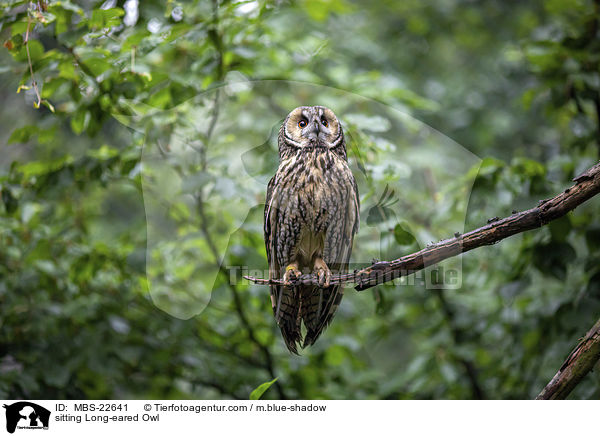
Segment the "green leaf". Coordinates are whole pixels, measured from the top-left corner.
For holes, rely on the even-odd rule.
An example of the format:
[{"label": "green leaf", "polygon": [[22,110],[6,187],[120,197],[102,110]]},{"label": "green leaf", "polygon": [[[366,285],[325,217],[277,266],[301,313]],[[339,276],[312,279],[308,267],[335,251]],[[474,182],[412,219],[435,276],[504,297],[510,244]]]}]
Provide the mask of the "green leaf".
[{"label": "green leaf", "polygon": [[54,13],[58,13],[57,9],[60,8],[66,11],[69,11],[77,13],[79,15],[83,16],[84,14],[83,9],[80,7],[67,0],[62,0],[59,2],[53,3],[48,5],[50,11],[53,11]]},{"label": "green leaf", "polygon": [[38,176],[56,171],[73,162],[73,158],[69,155],[66,155],[59,158],[39,161],[33,161],[22,164],[16,166],[17,170],[23,174],[26,179],[32,176]]},{"label": "green leaf", "polygon": [[13,37],[17,35],[25,33],[27,28],[27,24],[28,24],[26,19],[23,19],[23,20],[16,22],[11,25],[11,34]]},{"label": "green leaf", "polygon": [[54,107],[48,100],[44,99],[42,99],[41,102],[41,104],[45,106],[53,113],[55,112],[55,108]]},{"label": "green leaf", "polygon": [[79,134],[83,132],[87,127],[91,118],[90,112],[86,110],[78,110],[71,120],[71,127],[74,133]]},{"label": "green leaf", "polygon": [[260,385],[255,389],[251,392],[249,399],[252,400],[256,400],[260,399],[265,392],[277,381],[277,377],[271,381],[267,382],[266,382]]},{"label": "green leaf", "polygon": [[105,144],[100,147],[100,148],[93,150],[88,151],[88,155],[98,160],[107,160],[112,158],[118,156],[119,150],[115,148]]},{"label": "green leaf", "polygon": [[123,42],[122,51],[127,52],[133,47],[140,45],[143,40],[151,35],[151,33],[145,29],[132,34]]},{"label": "green leaf", "polygon": [[19,143],[24,143],[28,142],[30,138],[38,132],[38,128],[36,126],[29,125],[19,128],[15,129],[11,134],[7,142],[8,144]]},{"label": "green leaf", "polygon": [[59,71],[59,77],[70,80],[78,81],[78,75],[71,59],[69,59],[61,62],[58,67]]},{"label": "green leaf", "polygon": [[50,79],[50,80],[44,83],[42,89],[41,94],[42,98],[47,98],[52,97],[57,90],[61,85],[69,83],[69,81],[63,78],[59,77],[59,78]]},{"label": "green leaf", "polygon": [[160,90],[151,96],[148,102],[149,105],[160,108],[165,108],[170,105],[171,101],[171,92],[169,87],[165,87]]},{"label": "green leaf", "polygon": [[42,57],[44,53],[44,47],[39,41],[34,39],[30,39],[27,44],[23,44],[20,50],[15,53],[14,51],[11,52],[16,60],[22,62],[28,62],[27,51],[27,45],[29,48],[29,52],[32,62],[34,62]]},{"label": "green leaf", "polygon": [[97,57],[92,58],[84,60],[85,66],[89,68],[96,78],[103,73],[111,68],[111,64],[104,59]]},{"label": "green leaf", "polygon": [[91,20],[90,18],[89,24],[90,28],[97,30],[103,28],[107,28],[117,26],[121,23],[120,16],[124,15],[124,10],[120,8],[112,8],[105,10],[101,9],[97,9],[93,10]]},{"label": "green leaf", "polygon": [[400,245],[412,245],[416,241],[415,237],[400,224],[397,224],[394,229],[394,235],[396,242]]}]

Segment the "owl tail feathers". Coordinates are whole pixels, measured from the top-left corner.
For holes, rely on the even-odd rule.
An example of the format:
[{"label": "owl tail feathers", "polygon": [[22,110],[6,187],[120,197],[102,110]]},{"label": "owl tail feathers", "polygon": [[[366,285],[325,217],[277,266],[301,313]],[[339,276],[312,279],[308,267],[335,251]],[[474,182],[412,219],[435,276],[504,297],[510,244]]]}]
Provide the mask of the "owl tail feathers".
[{"label": "owl tail feathers", "polygon": [[308,329],[304,338],[302,336],[301,330],[299,326],[287,326],[281,323],[279,326],[281,330],[284,341],[289,351],[295,354],[299,355],[298,349],[298,345],[303,349],[313,344],[323,332],[324,328],[317,330],[312,330]]},{"label": "owl tail feathers", "polygon": [[333,317],[333,313],[327,316],[319,325],[312,328],[307,326],[307,331],[303,341],[302,348],[304,348],[308,346],[313,345],[327,327],[331,321]]},{"label": "owl tail feathers", "polygon": [[304,305],[303,310],[302,317],[307,330],[302,347],[303,348],[314,344],[331,322],[340,303],[343,296],[343,289],[339,286],[331,286],[327,288],[321,288],[315,287],[308,293],[306,298],[307,304]]},{"label": "owl tail feathers", "polygon": [[301,343],[302,338],[301,337],[300,330],[295,326],[287,326],[281,323],[280,327],[284,341],[289,351],[297,355],[299,354],[297,348],[297,344]]},{"label": "owl tail feathers", "polygon": [[[303,348],[313,345],[330,323],[340,303],[343,293],[343,289],[337,285],[324,289],[312,286],[295,288],[274,286],[272,290],[272,295],[276,296],[273,300],[273,311],[284,340],[290,352],[298,354],[298,346]],[[301,323],[305,326],[306,333],[303,338]]]},{"label": "owl tail feathers", "polygon": [[302,348],[304,348],[308,346],[313,345],[319,337],[323,331],[325,329],[320,329],[322,330],[308,330],[304,339],[302,346]]},{"label": "owl tail feathers", "polygon": [[302,340],[299,312],[300,314],[300,303],[294,289],[289,287],[272,286],[271,291],[273,306],[273,310],[277,323],[280,328],[283,338],[289,351],[295,354],[298,354],[297,346]]}]

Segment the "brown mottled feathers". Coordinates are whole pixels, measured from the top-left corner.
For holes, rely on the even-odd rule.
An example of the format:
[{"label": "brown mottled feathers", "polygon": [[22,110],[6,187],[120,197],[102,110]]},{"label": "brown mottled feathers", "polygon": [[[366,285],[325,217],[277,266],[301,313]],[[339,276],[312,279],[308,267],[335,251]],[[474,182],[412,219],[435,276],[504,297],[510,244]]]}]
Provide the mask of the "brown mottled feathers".
[{"label": "brown mottled feathers", "polygon": [[[321,106],[297,108],[289,114],[279,132],[280,165],[277,172],[268,184],[265,211],[264,232],[270,278],[283,279],[287,266],[296,265],[301,273],[311,273],[319,259],[325,262],[332,274],[338,274],[346,271],[350,257],[354,236],[359,226],[359,199],[356,182],[348,166],[342,129],[333,112]],[[314,343],[332,319],[342,299],[343,289],[339,286],[320,287],[312,285],[295,287],[272,285],[270,290],[274,314],[289,351],[297,353],[297,344],[305,347]],[[302,322],[306,330],[303,337]],[[303,128],[303,119],[307,124]]]}]

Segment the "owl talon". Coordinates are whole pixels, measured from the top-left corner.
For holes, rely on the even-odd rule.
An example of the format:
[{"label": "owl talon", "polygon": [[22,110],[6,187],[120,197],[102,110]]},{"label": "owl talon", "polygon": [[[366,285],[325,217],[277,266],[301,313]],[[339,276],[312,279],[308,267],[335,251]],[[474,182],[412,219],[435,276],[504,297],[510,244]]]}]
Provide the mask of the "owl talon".
[{"label": "owl talon", "polygon": [[325,262],[321,259],[317,259],[315,263],[314,274],[315,272],[317,277],[319,286],[323,288],[326,288],[330,286],[330,283],[332,274]]},{"label": "owl talon", "polygon": [[283,278],[284,283],[286,286],[290,286],[294,284],[301,276],[302,275],[300,271],[298,270],[298,266],[294,264],[289,264],[286,268]]},{"label": "owl talon", "polygon": [[323,288],[326,288],[330,286],[331,274],[331,273],[328,269],[326,270],[320,269],[317,271],[317,275],[319,286]]}]

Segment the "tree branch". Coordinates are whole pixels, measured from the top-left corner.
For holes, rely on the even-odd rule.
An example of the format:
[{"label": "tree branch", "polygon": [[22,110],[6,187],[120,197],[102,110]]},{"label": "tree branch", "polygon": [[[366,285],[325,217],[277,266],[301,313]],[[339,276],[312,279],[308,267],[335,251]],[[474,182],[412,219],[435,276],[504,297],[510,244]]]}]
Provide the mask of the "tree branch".
[{"label": "tree branch", "polygon": [[[390,261],[377,262],[364,269],[345,274],[334,274],[331,279],[330,284],[356,283],[355,290],[361,291],[403,276],[408,276],[426,267],[434,265],[444,260],[482,246],[494,244],[510,236],[540,227],[563,216],[600,192],[600,162],[574,179],[575,184],[554,197],[549,199],[540,201],[537,207],[512,215],[503,219],[492,219],[487,225],[462,235],[457,233],[454,238],[444,240],[429,246],[415,253]],[[293,286],[310,284],[318,286],[318,279],[310,274],[304,274],[294,282]],[[282,280],[256,278],[251,276],[244,276],[244,278],[254,283],[263,285],[276,284],[284,284]]]},{"label": "tree branch", "polygon": [[600,358],[600,318],[569,355],[557,373],[542,391],[536,398],[541,400],[548,399],[565,399],[577,385],[581,380],[594,366]]}]

